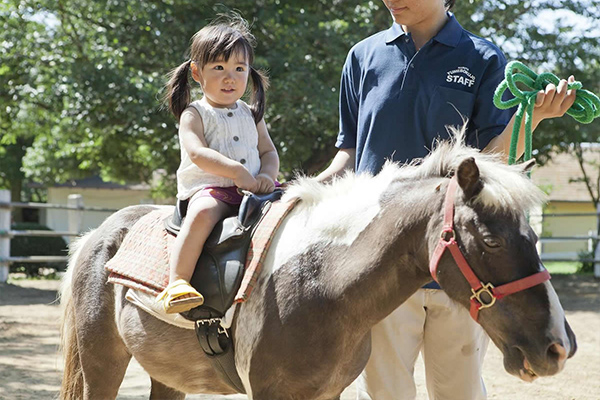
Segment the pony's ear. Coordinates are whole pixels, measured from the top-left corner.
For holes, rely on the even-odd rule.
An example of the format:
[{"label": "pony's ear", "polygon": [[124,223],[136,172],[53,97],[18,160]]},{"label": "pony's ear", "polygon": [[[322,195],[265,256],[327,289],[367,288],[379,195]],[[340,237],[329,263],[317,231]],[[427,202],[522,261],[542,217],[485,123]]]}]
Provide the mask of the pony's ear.
[{"label": "pony's ear", "polygon": [[527,173],[531,172],[532,168],[534,167],[536,163],[535,158],[534,160],[533,158],[529,160],[520,164],[520,165],[522,169],[523,173]]},{"label": "pony's ear", "polygon": [[478,194],[483,189],[483,183],[480,178],[480,173],[473,156],[462,161],[458,167],[456,173],[458,184],[462,189],[466,200],[467,200]]}]

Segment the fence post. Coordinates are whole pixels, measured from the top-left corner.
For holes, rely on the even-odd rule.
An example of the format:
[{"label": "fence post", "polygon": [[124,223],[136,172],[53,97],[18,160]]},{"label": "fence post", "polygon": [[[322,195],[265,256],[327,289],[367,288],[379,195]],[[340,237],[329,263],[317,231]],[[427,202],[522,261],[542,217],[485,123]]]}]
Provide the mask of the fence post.
[{"label": "fence post", "polygon": [[[537,236],[541,238],[543,231],[543,210],[542,206],[538,206],[530,211],[529,219],[529,223],[531,227]],[[540,257],[542,256],[543,252],[543,245],[540,239],[536,244],[536,249]]]},{"label": "fence post", "polygon": [[[11,214],[11,208],[0,207],[0,230],[8,232],[10,230]],[[8,259],[10,256],[10,239],[7,235],[0,237],[0,259]],[[8,281],[10,263],[7,261],[0,261],[0,283],[4,283]],[[11,203],[11,194],[9,190],[2,189],[0,192],[0,202],[5,203]]]},{"label": "fence post", "polygon": [[[68,197],[68,201],[67,203],[69,207],[75,207],[79,210],[68,210],[68,232],[82,232],[83,209],[84,205],[82,195],[78,194],[70,194]],[[70,243],[71,237],[67,238]]]},{"label": "fence post", "polygon": [[594,258],[596,261],[594,264],[594,275],[596,278],[600,278],[600,262],[597,260],[600,260],[600,222],[598,222],[600,219],[600,202],[598,202],[596,211],[597,215],[596,214],[598,228],[596,232],[596,246],[594,254]]}]

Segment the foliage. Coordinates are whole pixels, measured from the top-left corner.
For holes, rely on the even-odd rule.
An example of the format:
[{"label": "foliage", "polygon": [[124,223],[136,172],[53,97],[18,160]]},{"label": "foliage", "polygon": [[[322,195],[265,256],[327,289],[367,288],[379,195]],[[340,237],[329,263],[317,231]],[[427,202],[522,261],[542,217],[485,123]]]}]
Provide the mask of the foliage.
[{"label": "foliage", "polygon": [[576,273],[594,273],[594,262],[588,260],[593,260],[595,256],[595,252],[591,251],[582,251],[578,253],[578,259],[580,260],[577,267]]},{"label": "foliage", "polygon": [[[38,255],[49,256],[66,256],[68,252],[67,244],[62,237],[44,237],[18,236],[10,240],[10,252],[11,256],[22,257]],[[28,263],[12,263],[10,267],[10,272],[23,272],[30,276],[38,276],[41,267],[59,268],[64,267],[64,263],[52,263],[48,264]],[[10,230],[51,230],[48,227],[34,223],[19,223],[12,226]]]},{"label": "foliage", "polygon": [[[176,121],[158,104],[165,74],[185,60],[190,36],[219,13],[236,10],[251,22],[258,42],[256,65],[268,71],[272,82],[265,119],[281,157],[284,176],[289,177],[296,168],[310,174],[326,165],[335,152],[334,144],[338,126],[337,108],[339,77],[346,54],[354,43],[389,26],[391,19],[381,1],[301,0],[223,0],[218,4],[205,0],[156,0],[139,2],[119,0],[0,0],[0,131],[0,186],[13,188],[13,198],[22,191],[20,183],[23,179],[49,184],[96,174],[114,181],[152,181],[153,170],[164,169],[168,178],[177,169],[179,157]],[[455,13],[465,28],[497,43],[511,59],[521,59],[531,67],[549,69],[561,76],[573,73],[590,90],[597,92],[600,79],[600,47],[592,29],[580,34],[568,20],[558,20],[556,30],[540,29],[540,21],[534,15],[559,8],[591,19],[600,17],[598,7],[586,7],[586,1],[563,1],[472,0],[457,2]],[[539,159],[547,158],[552,146],[598,139],[598,123],[580,127],[567,118],[543,123],[534,137]],[[169,194],[173,180],[166,179],[154,193]]]}]

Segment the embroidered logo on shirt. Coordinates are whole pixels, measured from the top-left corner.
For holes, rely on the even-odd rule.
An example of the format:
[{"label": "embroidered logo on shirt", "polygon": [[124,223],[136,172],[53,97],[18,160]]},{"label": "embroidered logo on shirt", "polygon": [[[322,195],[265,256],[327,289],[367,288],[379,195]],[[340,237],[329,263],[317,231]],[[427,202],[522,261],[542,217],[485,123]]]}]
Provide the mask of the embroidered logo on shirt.
[{"label": "embroidered logo on shirt", "polygon": [[460,66],[453,70],[448,71],[447,74],[446,81],[450,83],[456,83],[461,84],[468,87],[472,87],[474,84],[476,79],[474,75],[470,73],[468,67]]}]

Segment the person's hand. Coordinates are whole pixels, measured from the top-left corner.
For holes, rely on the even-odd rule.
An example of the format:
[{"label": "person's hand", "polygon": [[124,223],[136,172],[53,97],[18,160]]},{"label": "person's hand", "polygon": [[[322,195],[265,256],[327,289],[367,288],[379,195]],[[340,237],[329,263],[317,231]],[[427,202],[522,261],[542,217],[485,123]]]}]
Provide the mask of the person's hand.
[{"label": "person's hand", "polygon": [[252,176],[249,171],[240,164],[240,166],[234,179],[234,184],[240,189],[249,191],[255,194],[259,189],[257,180]]},{"label": "person's hand", "polygon": [[265,174],[259,173],[255,178],[257,182],[257,192],[255,193],[270,193],[274,191],[275,187],[274,180],[269,176]]},{"label": "person's hand", "polygon": [[568,80],[561,79],[557,87],[556,85],[550,84],[543,90],[538,92],[534,109],[533,116],[538,122],[549,118],[562,117],[573,104],[576,97],[576,90],[567,90],[567,85],[575,81],[574,76],[571,75]]}]

